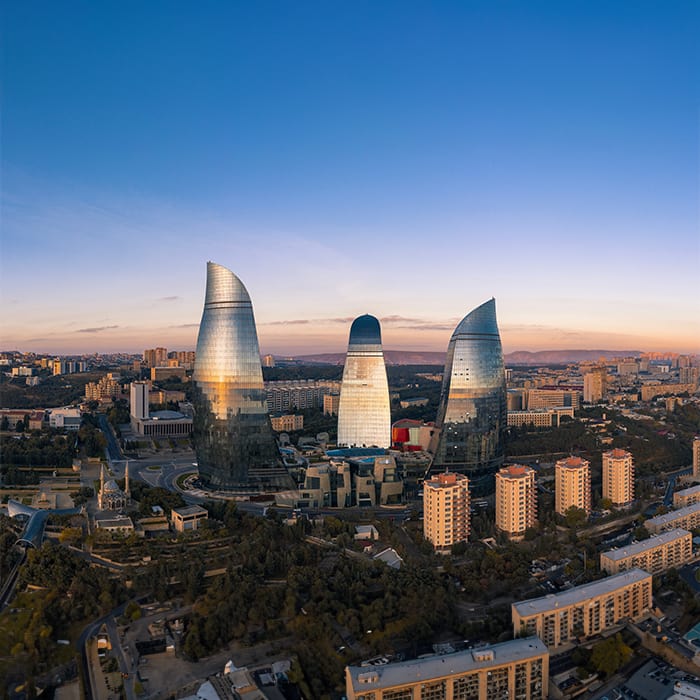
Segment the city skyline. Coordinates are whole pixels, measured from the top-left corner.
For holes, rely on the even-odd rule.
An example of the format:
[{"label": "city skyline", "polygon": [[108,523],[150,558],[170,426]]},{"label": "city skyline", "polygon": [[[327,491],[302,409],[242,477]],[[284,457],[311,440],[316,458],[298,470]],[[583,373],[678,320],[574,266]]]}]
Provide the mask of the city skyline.
[{"label": "city skyline", "polygon": [[385,350],[442,351],[464,310],[492,296],[498,299],[503,351],[594,348],[700,352],[700,297],[694,289],[699,264],[698,203],[699,6],[695,3],[617,5],[503,4],[497,8],[485,2],[434,8],[415,3],[235,7],[216,3],[205,9],[175,2],[162,7],[13,5],[3,7],[2,226],[0,276],[2,347],[50,354],[133,351],[160,344],[189,350],[195,346],[204,262],[218,259],[241,275],[255,301],[261,351],[284,355],[344,351],[347,324],[361,313],[373,313],[382,323]]}]

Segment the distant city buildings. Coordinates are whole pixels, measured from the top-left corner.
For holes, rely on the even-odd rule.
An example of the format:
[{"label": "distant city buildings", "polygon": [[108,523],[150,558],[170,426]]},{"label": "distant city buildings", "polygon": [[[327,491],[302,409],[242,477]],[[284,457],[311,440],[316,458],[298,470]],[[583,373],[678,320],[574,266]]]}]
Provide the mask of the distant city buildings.
[{"label": "distant city buildings", "polygon": [[639,568],[651,574],[658,574],[672,567],[679,567],[690,561],[693,555],[692,548],[692,535],[689,531],[681,529],[673,529],[633,544],[604,552],[600,556],[600,569],[610,574],[615,574],[634,568]]},{"label": "distant city buildings", "polygon": [[607,368],[603,366],[593,368],[584,374],[583,397],[585,403],[596,403],[605,398],[607,391]]},{"label": "distant city buildings", "polygon": [[637,568],[596,581],[547,596],[511,604],[514,636],[537,635],[551,650],[583,637],[589,637],[600,634],[627,618],[635,619],[652,608],[652,575]]},{"label": "distant city buildings", "polygon": [[276,365],[275,360],[273,355],[269,354],[268,354],[263,357],[262,364],[262,366],[268,368],[274,368]]},{"label": "distant city buildings", "polygon": [[68,374],[83,372],[87,371],[87,363],[83,361],[69,360],[58,358],[52,361],[52,371],[54,376]]},{"label": "distant city buildings", "polygon": [[161,367],[167,365],[168,353],[167,348],[161,347],[143,350],[143,364],[149,368],[156,367]]},{"label": "distant city buildings", "polygon": [[616,506],[627,504],[634,500],[634,473],[633,458],[630,452],[618,448],[602,453],[602,497],[611,501]]},{"label": "distant city buildings", "polygon": [[348,348],[340,392],[338,412],[338,445],[353,447],[372,447],[389,448],[391,436],[391,419],[388,383],[381,342],[381,332],[379,322],[373,315],[363,315],[353,321],[350,331]]},{"label": "distant city buildings", "polygon": [[590,515],[591,507],[591,496],[590,463],[582,458],[572,456],[555,462],[555,511],[563,517],[572,506],[585,511],[586,516]]},{"label": "distant city buildings", "polygon": [[468,541],[470,530],[470,503],[469,480],[465,475],[453,472],[445,472],[434,476],[423,483],[423,512],[424,536],[438,552],[448,553],[454,544]]},{"label": "distant city buildings", "polygon": [[506,404],[506,389],[502,347],[496,319],[495,299],[491,299],[469,313],[456,328],[448,344],[444,376],[436,423],[439,433],[431,470],[434,474],[446,469],[468,475],[474,495],[489,495],[494,493],[494,475],[503,464],[504,452],[504,436],[507,425]]},{"label": "distant city buildings", "polygon": [[283,415],[271,416],[271,427],[276,432],[282,432],[302,430],[304,425],[304,416],[295,414],[281,414]]},{"label": "distant city buildings", "polygon": [[319,408],[325,405],[324,401],[327,395],[336,395],[336,403],[338,402],[341,382],[336,380],[293,380],[291,381],[275,381],[265,382],[265,386],[268,410],[271,413],[281,413],[296,410],[305,410],[309,408]]},{"label": "distant city buildings", "polygon": [[85,398],[89,401],[94,400],[98,401],[107,400],[120,397],[121,391],[120,376],[112,373],[109,373],[97,382],[90,382],[85,385]]},{"label": "distant city buildings", "polygon": [[535,637],[531,637],[443,655],[436,655],[378,666],[367,665],[346,667],[346,697],[350,700],[440,700],[447,698],[454,700],[487,700],[499,698],[516,698],[520,700],[545,700],[548,696],[549,668],[549,653],[543,642]]},{"label": "distant city buildings", "polygon": [[139,381],[130,383],[130,413],[132,421],[146,419],[149,417],[149,401],[150,383]]},{"label": "distant city buildings", "polygon": [[207,265],[207,284],[204,308],[199,330],[193,379],[194,439],[200,478],[212,487],[249,492],[270,491],[292,488],[293,483],[282,463],[269,419],[256,329],[251,301],[245,286],[229,269],[210,261]]},{"label": "distant city buildings", "polygon": [[535,472],[532,468],[521,465],[509,465],[500,469],[495,478],[495,520],[497,529],[507,534],[511,537],[522,537],[527,529],[535,526],[537,515],[537,498]]},{"label": "distant city buildings", "polygon": [[580,409],[583,392],[580,388],[572,389],[567,389],[555,387],[541,388],[527,390],[527,410],[563,407],[572,407],[575,411]]},{"label": "distant city buildings", "polygon": [[507,425],[513,427],[531,426],[537,428],[541,428],[558,427],[561,422],[561,418],[565,416],[572,419],[574,418],[574,407],[554,407],[546,409],[536,409],[517,411],[508,410],[507,415]]}]

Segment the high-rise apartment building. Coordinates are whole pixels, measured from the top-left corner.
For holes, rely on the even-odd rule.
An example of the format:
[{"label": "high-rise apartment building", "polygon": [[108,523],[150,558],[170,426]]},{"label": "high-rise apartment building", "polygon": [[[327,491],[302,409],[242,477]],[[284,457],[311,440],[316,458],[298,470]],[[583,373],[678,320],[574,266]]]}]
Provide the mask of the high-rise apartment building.
[{"label": "high-rise apartment building", "polygon": [[354,319],[350,330],[349,343],[340,391],[338,410],[338,445],[353,447],[372,447],[389,448],[391,438],[391,421],[388,382],[381,341],[381,333],[379,321],[371,315],[365,315]]},{"label": "high-rise apartment building", "polygon": [[607,392],[607,368],[603,366],[601,367],[596,367],[585,373],[583,379],[584,379],[583,398],[585,403],[597,403],[605,397]]},{"label": "high-rise apartment building", "polygon": [[587,516],[591,513],[591,492],[590,465],[588,461],[581,458],[572,456],[555,462],[555,511],[564,517],[569,508],[574,507],[584,510]]},{"label": "high-rise apartment building", "polygon": [[448,469],[468,475],[474,495],[493,495],[495,474],[502,465],[504,457],[504,436],[507,425],[506,404],[506,388],[502,347],[496,319],[495,299],[491,299],[469,313],[456,328],[448,345],[441,395],[436,424],[440,430],[431,470],[435,473]]},{"label": "high-rise apartment building", "polygon": [[451,472],[445,472],[434,476],[423,483],[424,533],[425,538],[432,543],[434,548],[440,552],[448,552],[454,544],[468,541],[470,529],[470,506],[469,479],[462,474]]},{"label": "high-rise apartment building", "polygon": [[615,448],[602,454],[602,497],[610,500],[615,506],[627,504],[634,500],[634,467],[632,454],[622,449]]},{"label": "high-rise apartment building", "polygon": [[130,414],[136,420],[149,418],[149,396],[150,386],[149,382],[137,381],[139,382],[132,382],[130,386]]},{"label": "high-rise apartment building", "polygon": [[274,357],[272,354],[267,354],[263,357],[262,366],[268,368],[274,368],[276,365]]},{"label": "high-rise apartment building", "polygon": [[695,479],[700,479],[700,436],[694,438],[692,445],[692,457],[693,475]]},{"label": "high-rise apartment building", "polygon": [[495,492],[496,528],[512,537],[518,537],[523,535],[527,529],[535,525],[537,514],[537,501],[535,471],[529,467],[521,465],[509,465],[500,469],[495,478]]},{"label": "high-rise apartment building", "polygon": [[193,434],[200,476],[204,482],[219,488],[243,491],[269,491],[292,488],[293,483],[281,462],[278,448],[271,428],[263,382],[258,341],[251,299],[243,283],[227,268],[208,261],[205,303],[198,336],[193,381],[193,399],[194,415]]}]

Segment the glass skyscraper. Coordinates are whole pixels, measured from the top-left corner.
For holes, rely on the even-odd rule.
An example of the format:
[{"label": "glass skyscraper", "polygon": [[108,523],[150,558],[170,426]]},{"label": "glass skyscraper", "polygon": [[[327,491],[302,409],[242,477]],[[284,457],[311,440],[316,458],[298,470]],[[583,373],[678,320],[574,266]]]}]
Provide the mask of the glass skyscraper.
[{"label": "glass skyscraper", "polygon": [[390,400],[387,376],[381,342],[381,331],[378,319],[370,315],[363,315],[353,321],[350,332],[348,349],[344,368],[338,407],[338,445],[354,447],[374,447],[386,448],[390,447],[391,431]]},{"label": "glass skyscraper", "polygon": [[203,482],[215,488],[245,491],[267,491],[292,488],[293,484],[282,463],[268,414],[256,329],[251,301],[245,286],[229,269],[208,261],[205,304],[198,335],[193,379],[194,385],[193,397],[194,413],[193,434],[200,476]]},{"label": "glass skyscraper", "polygon": [[504,460],[504,435],[507,423],[505,374],[502,347],[496,320],[495,299],[491,299],[469,313],[456,328],[448,345],[441,395],[436,424],[440,431],[431,471],[435,473],[446,469],[469,476],[472,493],[478,497],[494,494],[494,476]]}]

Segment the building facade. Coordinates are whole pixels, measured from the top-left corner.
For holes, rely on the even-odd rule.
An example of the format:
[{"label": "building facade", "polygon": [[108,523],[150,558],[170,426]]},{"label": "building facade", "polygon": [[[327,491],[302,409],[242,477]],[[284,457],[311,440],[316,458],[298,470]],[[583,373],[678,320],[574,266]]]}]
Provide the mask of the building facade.
[{"label": "building facade", "polygon": [[202,522],[208,518],[208,511],[203,507],[196,505],[187,506],[171,509],[171,521],[176,532],[183,532],[191,530],[197,530]]},{"label": "building facade", "polygon": [[507,425],[505,376],[502,347],[496,319],[495,299],[491,299],[469,313],[456,328],[448,345],[444,375],[436,425],[440,432],[434,452],[433,474],[447,469],[465,474],[469,477],[473,492],[477,496],[492,495],[495,487],[494,476],[504,461],[504,436]]},{"label": "building facade", "polygon": [[295,414],[282,414],[284,415],[271,416],[271,426],[274,432],[278,432],[302,430],[304,425],[304,416]]},{"label": "building facade", "polygon": [[585,403],[596,403],[605,398],[607,391],[607,369],[604,367],[597,367],[584,374],[584,379],[583,398]]},{"label": "building facade", "polygon": [[572,407],[575,411],[580,408],[582,396],[582,391],[571,389],[549,389],[539,388],[527,390],[527,410],[562,407]]},{"label": "building facade", "polygon": [[326,415],[333,416],[337,415],[339,406],[339,394],[327,394],[323,396],[323,413]]},{"label": "building facade", "polygon": [[603,632],[626,618],[636,618],[652,607],[652,575],[640,569],[636,568],[584,585],[575,587],[559,593],[511,604],[514,635],[537,635],[551,650],[582,637],[589,637]]},{"label": "building facade", "polygon": [[630,452],[618,448],[605,452],[602,456],[602,497],[609,500],[616,506],[627,504],[634,500],[634,471],[633,458]]},{"label": "building facade", "polygon": [[132,382],[130,386],[130,413],[132,420],[147,419],[149,416],[149,400],[150,384],[147,382]]},{"label": "building facade", "polygon": [[376,666],[346,666],[346,697],[350,700],[490,700],[498,698],[513,698],[519,700],[543,700],[548,697],[549,667],[549,651],[540,639],[531,638],[517,639],[481,648]]},{"label": "building facade", "polygon": [[658,574],[672,567],[682,566],[692,558],[692,534],[686,530],[680,529],[673,529],[647,539],[622,548],[607,551],[600,554],[600,568],[610,574],[614,574],[634,568],[639,568],[652,574]]},{"label": "building facade", "polygon": [[564,517],[569,508],[575,507],[585,511],[586,516],[590,515],[591,507],[591,496],[590,465],[588,461],[578,457],[569,457],[555,462],[555,512]]},{"label": "building facade", "polygon": [[324,406],[325,395],[340,393],[341,382],[336,380],[297,380],[295,381],[275,381],[265,382],[268,408],[270,413],[278,413],[291,411],[295,409],[300,410]]},{"label": "building facade", "polygon": [[507,425],[512,427],[533,426],[537,428],[559,427],[562,416],[574,419],[574,407],[555,407],[547,409],[531,409],[519,411],[508,410],[507,415]]},{"label": "building facade", "polygon": [[502,468],[495,476],[495,489],[496,528],[512,537],[522,537],[526,530],[536,524],[537,510],[537,500],[535,470],[529,467],[521,465],[510,465]]},{"label": "building facade", "polygon": [[700,502],[700,485],[695,485],[695,486],[675,492],[673,495],[673,508],[678,509],[683,508],[694,504]]},{"label": "building facade", "polygon": [[657,516],[648,520],[643,523],[646,528],[650,533],[655,534],[677,528],[692,530],[700,526],[700,501],[693,504],[677,510],[671,511],[665,514]]},{"label": "building facade", "polygon": [[387,376],[381,342],[381,333],[379,321],[371,315],[364,315],[355,319],[351,326],[347,353],[341,386],[338,410],[338,445],[352,447],[373,447],[386,448],[390,447],[391,431],[390,401]]},{"label": "building facade", "polygon": [[211,487],[247,492],[274,491],[293,487],[293,483],[282,463],[270,423],[260,361],[260,355],[252,304],[245,286],[229,269],[210,261],[207,265],[207,283],[205,301],[197,342],[194,375],[193,400],[194,416],[193,435],[198,462],[200,478]]},{"label": "building facade", "polygon": [[446,472],[434,476],[423,483],[424,535],[438,552],[448,552],[454,544],[468,541],[470,530],[470,503],[469,480],[465,475],[453,472]]},{"label": "building facade", "polygon": [[692,459],[693,475],[696,479],[700,479],[700,436],[694,438],[692,445]]}]

